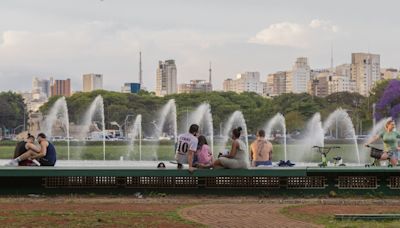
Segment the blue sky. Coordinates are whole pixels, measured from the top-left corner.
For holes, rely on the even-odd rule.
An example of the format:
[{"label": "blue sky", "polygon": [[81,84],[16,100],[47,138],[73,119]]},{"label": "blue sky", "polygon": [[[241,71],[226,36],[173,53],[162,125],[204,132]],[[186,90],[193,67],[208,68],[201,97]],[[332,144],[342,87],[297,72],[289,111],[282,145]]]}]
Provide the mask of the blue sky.
[{"label": "blue sky", "polygon": [[118,91],[123,83],[138,81],[138,51],[142,50],[144,83],[148,89],[154,90],[156,66],[159,60],[175,59],[178,71],[178,83],[187,82],[191,79],[207,79],[209,61],[213,61],[214,87],[221,90],[223,80],[245,71],[259,71],[265,82],[267,74],[280,70],[290,69],[297,56],[308,56],[311,68],[322,68],[330,66],[330,47],[332,42],[334,50],[334,64],[350,63],[351,52],[368,52],[381,54],[381,67],[400,67],[399,55],[400,20],[399,13],[400,4],[396,1],[340,1],[268,1],[256,0],[242,1],[208,0],[198,1],[172,0],[168,1],[88,0],[84,1],[72,0],[67,1],[37,0],[33,1],[11,0],[2,0],[0,6],[0,90],[30,90],[32,77],[72,78],[74,91],[82,89],[82,73],[103,73],[105,89]]}]

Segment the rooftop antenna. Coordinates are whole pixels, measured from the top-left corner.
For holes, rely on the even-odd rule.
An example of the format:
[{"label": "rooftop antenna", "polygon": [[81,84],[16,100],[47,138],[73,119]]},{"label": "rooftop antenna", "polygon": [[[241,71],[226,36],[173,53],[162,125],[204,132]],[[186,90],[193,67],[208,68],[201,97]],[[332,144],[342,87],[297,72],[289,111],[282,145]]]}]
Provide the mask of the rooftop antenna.
[{"label": "rooftop antenna", "polygon": [[139,82],[141,87],[143,86],[142,73],[142,65],[141,54],[141,50],[139,53]]},{"label": "rooftop antenna", "polygon": [[212,73],[211,64],[211,60],[209,63],[209,83],[212,84]]},{"label": "rooftop antenna", "polygon": [[330,64],[331,73],[332,73],[334,68],[333,61],[333,45],[331,41],[331,66]]}]

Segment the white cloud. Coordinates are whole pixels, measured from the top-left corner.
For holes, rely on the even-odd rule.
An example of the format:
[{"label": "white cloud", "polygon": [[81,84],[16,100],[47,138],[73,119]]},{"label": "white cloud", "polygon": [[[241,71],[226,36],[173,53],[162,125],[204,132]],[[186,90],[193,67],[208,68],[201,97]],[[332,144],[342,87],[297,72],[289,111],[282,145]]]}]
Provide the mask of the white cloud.
[{"label": "white cloud", "polygon": [[319,39],[325,39],[331,37],[338,32],[338,28],[336,25],[332,25],[329,21],[314,19],[308,25],[288,22],[284,22],[272,24],[267,28],[259,32],[253,37],[249,38],[249,42],[259,44],[277,46],[284,46],[300,48],[304,48],[309,47],[310,44],[314,44]]},{"label": "white cloud", "polygon": [[184,72],[182,68],[193,65],[201,59],[208,60],[209,56],[201,56],[206,51],[217,46],[222,46],[229,42],[234,42],[242,38],[234,34],[220,33],[205,33],[201,31],[189,29],[170,29],[158,30],[144,29],[123,24],[98,21],[95,21],[71,27],[63,30],[47,31],[21,30],[12,30],[0,31],[0,70],[11,75],[10,72],[18,73],[29,78],[40,74],[44,77],[50,76],[61,77],[71,77],[74,83],[78,83],[73,90],[80,90],[81,75],[88,72],[103,73],[105,77],[105,85],[110,89],[119,89],[123,82],[135,80],[137,69],[137,58],[139,50],[143,51],[144,65],[144,72],[151,77],[145,79],[145,83],[148,88],[153,89],[154,80],[153,76],[157,65],[157,61],[169,58],[173,58],[179,61],[180,72]]}]

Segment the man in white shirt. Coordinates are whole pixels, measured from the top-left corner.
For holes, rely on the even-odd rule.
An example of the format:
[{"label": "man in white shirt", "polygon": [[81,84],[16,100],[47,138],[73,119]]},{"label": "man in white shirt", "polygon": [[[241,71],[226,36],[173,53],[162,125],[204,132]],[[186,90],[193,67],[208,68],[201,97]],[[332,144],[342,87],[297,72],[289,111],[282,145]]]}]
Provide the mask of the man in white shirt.
[{"label": "man in white shirt", "polygon": [[176,147],[176,153],[175,157],[178,164],[178,168],[182,168],[182,164],[188,163],[189,165],[189,171],[193,171],[194,170],[193,165],[193,161],[194,155],[197,150],[198,142],[197,135],[199,130],[199,126],[196,124],[192,124],[189,129],[189,131],[190,132],[179,135]]}]

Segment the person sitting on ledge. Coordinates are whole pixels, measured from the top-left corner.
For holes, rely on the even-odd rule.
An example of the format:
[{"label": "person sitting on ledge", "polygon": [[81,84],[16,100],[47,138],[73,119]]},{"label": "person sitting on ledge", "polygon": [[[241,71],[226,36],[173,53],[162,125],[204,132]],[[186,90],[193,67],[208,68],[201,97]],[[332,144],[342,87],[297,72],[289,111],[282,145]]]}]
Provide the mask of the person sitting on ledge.
[{"label": "person sitting on ledge", "polygon": [[[17,143],[14,153],[14,159],[25,153],[29,151],[32,151],[38,153],[40,150],[41,149],[34,144],[35,138],[34,136],[29,133],[28,134],[27,139],[23,141]],[[37,160],[28,160],[17,162],[16,163],[13,159],[8,165],[17,166],[17,165],[22,166],[34,166],[35,164],[39,164]]]},{"label": "person sitting on ledge", "polygon": [[175,158],[177,162],[177,166],[179,170],[182,168],[182,164],[184,164],[188,163],[189,165],[189,170],[191,173],[194,169],[193,165],[194,155],[197,149],[198,143],[198,138],[196,137],[198,133],[199,129],[199,125],[195,124],[192,124],[189,129],[189,132],[184,134],[179,135],[178,140],[176,146],[176,151]]},{"label": "person sitting on ledge", "polygon": [[53,144],[47,141],[46,136],[44,133],[40,133],[37,138],[40,145],[40,149],[39,152],[34,151],[30,150],[24,153],[13,160],[12,159],[8,165],[12,165],[16,166],[19,162],[27,160],[32,160],[37,159],[40,164],[40,166],[54,166],[56,162],[56,150]]},{"label": "person sitting on ledge", "polygon": [[260,129],[257,133],[257,139],[251,144],[250,149],[250,154],[252,162],[252,166],[254,167],[261,166],[268,166],[272,165],[272,149],[273,147],[271,143],[265,139],[265,131]]},{"label": "person sitting on ledge", "polygon": [[232,169],[244,168],[248,168],[248,160],[249,158],[247,157],[245,152],[246,148],[245,144],[240,139],[242,129],[243,128],[239,127],[232,130],[232,140],[233,140],[230,152],[226,155],[220,155],[218,159],[214,162],[213,166],[216,167],[222,167]]},{"label": "person sitting on ledge", "polygon": [[195,157],[196,157],[195,162],[195,167],[200,168],[211,168],[213,163],[213,156],[212,151],[211,151],[209,146],[208,145],[206,137],[202,135],[201,134],[198,138],[198,148]]}]

